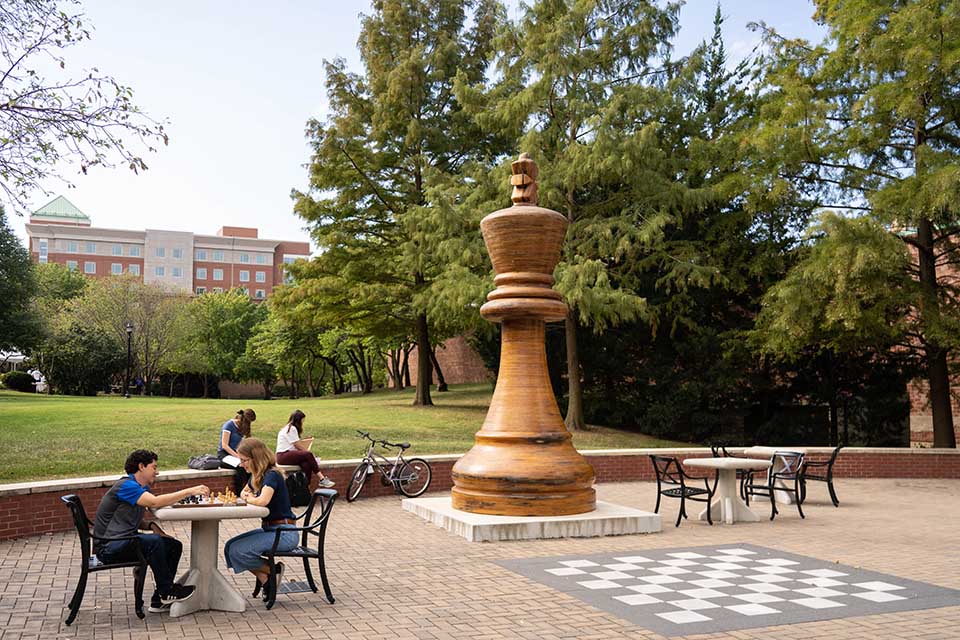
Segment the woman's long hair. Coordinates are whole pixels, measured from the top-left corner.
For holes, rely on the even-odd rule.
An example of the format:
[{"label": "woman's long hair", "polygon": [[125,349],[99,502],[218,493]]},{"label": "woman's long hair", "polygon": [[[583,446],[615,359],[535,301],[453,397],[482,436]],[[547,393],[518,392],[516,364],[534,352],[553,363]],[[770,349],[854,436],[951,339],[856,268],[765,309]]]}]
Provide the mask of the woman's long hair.
[{"label": "woman's long hair", "polygon": [[256,414],[254,410],[250,408],[238,410],[236,415],[233,419],[238,426],[238,430],[245,439],[251,435],[251,423],[256,420]]},{"label": "woman's long hair", "polygon": [[288,425],[292,425],[297,429],[298,437],[302,437],[302,433],[303,429],[302,425],[303,421],[306,416],[301,410],[297,409],[290,416],[288,420]]},{"label": "woman's long hair", "polygon": [[259,491],[263,484],[263,479],[266,472],[275,467],[276,462],[274,454],[270,450],[261,440],[254,438],[244,438],[237,449],[238,453],[242,456],[249,458],[248,470],[251,475],[251,484],[254,491]]}]

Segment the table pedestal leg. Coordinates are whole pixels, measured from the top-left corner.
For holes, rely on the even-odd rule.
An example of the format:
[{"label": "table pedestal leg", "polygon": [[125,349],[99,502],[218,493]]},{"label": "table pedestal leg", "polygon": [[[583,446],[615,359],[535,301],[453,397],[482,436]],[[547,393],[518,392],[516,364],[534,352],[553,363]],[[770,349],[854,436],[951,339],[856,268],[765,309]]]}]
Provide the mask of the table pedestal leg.
[{"label": "table pedestal leg", "polygon": [[[740,521],[755,522],[759,521],[760,517],[749,509],[739,497],[735,469],[720,469],[716,493],[712,502],[709,506],[711,517],[714,521],[730,524]],[[698,515],[700,520],[707,521],[707,508]]]},{"label": "table pedestal leg", "polygon": [[193,520],[191,530],[191,567],[180,580],[182,584],[196,586],[195,593],[187,600],[173,603],[170,609],[170,617],[177,617],[203,610],[218,610],[234,612],[244,612],[246,605],[246,600],[218,570],[219,546],[219,520]]}]

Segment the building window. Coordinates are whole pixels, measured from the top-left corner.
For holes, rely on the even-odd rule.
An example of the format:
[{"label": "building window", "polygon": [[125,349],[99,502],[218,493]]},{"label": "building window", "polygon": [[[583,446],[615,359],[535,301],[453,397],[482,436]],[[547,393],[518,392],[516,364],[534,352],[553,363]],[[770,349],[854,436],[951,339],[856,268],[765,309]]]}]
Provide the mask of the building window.
[{"label": "building window", "polygon": [[219,287],[214,287],[213,289],[213,293],[223,293],[223,288]]},{"label": "building window", "polygon": [[267,263],[266,256],[265,254],[257,254],[256,257],[256,263],[259,264],[265,264]]},{"label": "building window", "polygon": [[138,276],[140,275],[140,265],[138,264],[132,264],[128,266],[128,273]]},{"label": "building window", "polygon": [[78,268],[78,261],[69,260],[65,262],[68,269],[68,270],[72,271],[76,271]]},{"label": "building window", "polygon": [[265,298],[265,290],[261,289],[257,289],[255,293],[255,297],[258,299],[262,299]]},{"label": "building window", "polygon": [[84,274],[96,274],[96,263],[89,261],[84,263]]},{"label": "building window", "polygon": [[123,256],[123,249],[122,245],[118,244],[113,244],[111,248],[111,255],[116,256]]},{"label": "building window", "polygon": [[118,275],[122,274],[122,264],[118,263],[112,263],[111,266],[111,273],[114,275]]},{"label": "building window", "polygon": [[202,295],[206,293],[206,288],[204,287],[196,287],[196,294],[198,295]]},{"label": "building window", "polygon": [[239,281],[242,282],[249,282],[250,278],[250,272],[246,270],[240,270],[239,273]]},{"label": "building window", "polygon": [[141,250],[139,246],[133,246],[129,247],[129,256],[134,257],[139,257],[141,254]]},{"label": "building window", "polygon": [[223,279],[223,269],[213,269],[213,280],[218,281],[222,281]]},{"label": "building window", "polygon": [[206,250],[201,250],[197,249],[195,253],[195,259],[199,261],[206,261],[207,259],[207,254]]},{"label": "building window", "polygon": [[183,276],[183,272],[181,267],[173,267],[172,270],[172,277],[177,278],[182,278]]},{"label": "building window", "polygon": [[266,272],[262,271],[257,271],[256,274],[256,282],[261,283],[265,283],[266,279]]},{"label": "building window", "polygon": [[224,261],[224,252],[221,250],[214,250],[212,253],[212,260],[221,262]]},{"label": "building window", "polygon": [[164,266],[156,266],[155,269],[155,275],[158,277],[163,277],[165,274],[165,270]]},{"label": "building window", "polygon": [[175,259],[182,259],[183,257],[183,249],[181,248],[175,248],[172,252],[172,257]]},{"label": "building window", "polygon": [[249,254],[245,253],[241,253],[239,256],[239,262],[242,263],[249,263],[250,261]]},{"label": "building window", "polygon": [[165,257],[165,248],[163,247],[156,247],[155,250],[155,256],[158,257]]},{"label": "building window", "polygon": [[95,254],[96,254],[96,243],[91,242],[87,242],[86,245],[86,253]]},{"label": "building window", "polygon": [[78,253],[79,249],[78,248],[78,243],[74,241],[71,241],[67,243],[67,251],[71,253]]},{"label": "building window", "polygon": [[39,245],[38,252],[39,256],[38,261],[43,264],[48,262],[48,243],[47,239],[39,239]]},{"label": "building window", "polygon": [[201,280],[206,280],[207,278],[207,269],[205,268],[197,268],[196,271],[196,279]]}]

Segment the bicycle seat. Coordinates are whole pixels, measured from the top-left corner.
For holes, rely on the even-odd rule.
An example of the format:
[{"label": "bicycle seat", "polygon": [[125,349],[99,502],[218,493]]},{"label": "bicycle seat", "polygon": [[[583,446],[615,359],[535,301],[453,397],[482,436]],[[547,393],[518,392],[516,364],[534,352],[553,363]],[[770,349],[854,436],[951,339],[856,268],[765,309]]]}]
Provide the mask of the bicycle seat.
[{"label": "bicycle seat", "polygon": [[403,442],[396,445],[397,446],[403,450],[410,448],[411,444],[407,442]]}]

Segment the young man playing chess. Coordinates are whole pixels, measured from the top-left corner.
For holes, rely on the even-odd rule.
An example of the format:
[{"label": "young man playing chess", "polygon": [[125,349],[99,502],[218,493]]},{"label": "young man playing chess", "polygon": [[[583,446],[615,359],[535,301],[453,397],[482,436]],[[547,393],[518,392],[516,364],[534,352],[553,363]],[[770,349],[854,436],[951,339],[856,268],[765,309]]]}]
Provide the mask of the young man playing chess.
[{"label": "young man playing chess", "polygon": [[[94,523],[94,536],[110,538],[138,535],[141,550],[151,568],[156,585],[148,611],[157,613],[167,610],[172,603],[190,597],[196,588],[173,583],[182,550],[182,543],[169,536],[155,522],[143,523],[145,509],[172,505],[187,497],[210,494],[207,485],[198,485],[167,494],[155,495],[149,489],[158,476],[157,453],[141,449],[132,452],[126,460],[124,467],[127,475],[119,479],[104,496],[98,507]],[[103,563],[122,562],[137,558],[133,539],[105,542],[94,540],[94,552]]]}]

